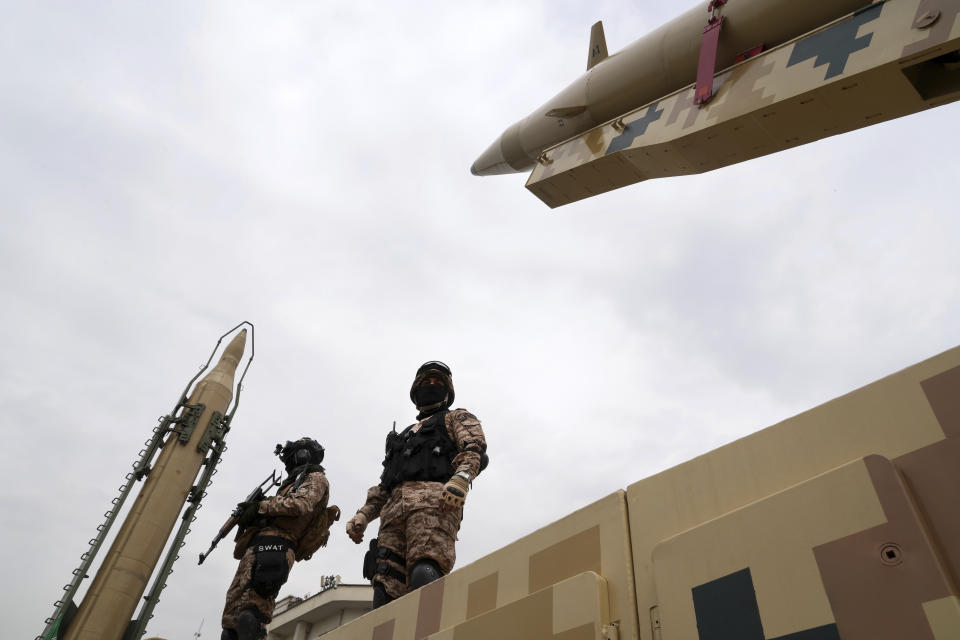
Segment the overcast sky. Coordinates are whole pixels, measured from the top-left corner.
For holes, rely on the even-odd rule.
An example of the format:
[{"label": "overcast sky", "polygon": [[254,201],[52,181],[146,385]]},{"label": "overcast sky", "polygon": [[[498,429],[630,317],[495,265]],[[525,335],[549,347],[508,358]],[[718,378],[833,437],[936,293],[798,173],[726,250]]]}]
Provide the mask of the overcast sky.
[{"label": "overcast sky", "polygon": [[[309,434],[325,445],[333,499],[349,517],[378,478],[384,436],[393,421],[406,426],[415,416],[406,394],[418,364],[434,358],[451,364],[459,405],[479,415],[487,434],[491,464],[469,493],[458,551],[461,566],[643,477],[772,424],[955,345],[960,317],[956,142],[960,111],[952,105],[700,176],[650,181],[552,211],[524,189],[525,175],[474,178],[469,165],[499,134],[584,72],[590,24],[603,18],[612,52],[689,8],[654,2],[333,2],[4,3],[0,32],[0,323],[0,411],[4,561],[1,595],[4,637],[37,636],[143,442],[226,329],[246,319],[256,324],[256,351],[221,467],[147,632],[173,640],[187,640],[203,622],[203,638],[217,638],[224,593],[236,566],[226,541],[201,568],[195,563],[232,507],[277,464],[273,444]],[[323,574],[359,583],[363,549],[348,541],[339,523],[328,548],[295,568],[283,594],[316,593]]]}]

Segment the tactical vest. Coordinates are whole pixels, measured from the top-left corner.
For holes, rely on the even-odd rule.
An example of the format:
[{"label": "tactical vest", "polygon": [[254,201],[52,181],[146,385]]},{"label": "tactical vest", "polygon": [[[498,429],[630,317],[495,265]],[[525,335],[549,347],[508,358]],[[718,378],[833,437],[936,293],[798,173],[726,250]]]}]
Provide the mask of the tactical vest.
[{"label": "tactical vest", "polygon": [[448,411],[444,410],[436,413],[425,420],[415,433],[412,429],[414,424],[399,433],[393,432],[388,433],[386,441],[386,454],[383,463],[384,470],[381,476],[381,486],[388,492],[401,483],[407,481],[429,481],[446,482],[455,472],[452,462],[457,453],[457,449],[446,428],[445,417]]}]

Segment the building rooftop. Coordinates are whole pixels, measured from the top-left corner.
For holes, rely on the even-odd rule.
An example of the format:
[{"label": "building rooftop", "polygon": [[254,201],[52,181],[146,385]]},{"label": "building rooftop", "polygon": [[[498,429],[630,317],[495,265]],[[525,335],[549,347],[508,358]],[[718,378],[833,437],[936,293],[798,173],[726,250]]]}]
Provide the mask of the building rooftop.
[{"label": "building rooftop", "polygon": [[272,622],[267,626],[268,640],[311,640],[362,615],[371,609],[373,590],[369,583],[359,584],[341,584],[338,577],[331,577],[323,580],[324,588],[318,593],[301,597],[291,595],[278,599]]}]

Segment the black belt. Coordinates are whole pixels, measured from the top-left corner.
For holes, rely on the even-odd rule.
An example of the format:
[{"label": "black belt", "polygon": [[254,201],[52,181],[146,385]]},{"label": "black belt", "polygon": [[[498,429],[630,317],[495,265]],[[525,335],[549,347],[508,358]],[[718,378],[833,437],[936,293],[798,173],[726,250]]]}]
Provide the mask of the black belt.
[{"label": "black belt", "polygon": [[405,558],[399,554],[388,548],[382,546],[378,546],[377,551],[377,558],[393,561],[401,566],[405,566]]}]

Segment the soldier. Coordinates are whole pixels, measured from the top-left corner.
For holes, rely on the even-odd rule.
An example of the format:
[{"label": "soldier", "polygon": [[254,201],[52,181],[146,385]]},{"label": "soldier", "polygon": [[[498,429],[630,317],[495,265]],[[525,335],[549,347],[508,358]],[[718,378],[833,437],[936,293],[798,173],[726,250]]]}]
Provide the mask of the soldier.
[{"label": "soldier", "polygon": [[308,559],[317,548],[325,544],[330,522],[340,517],[336,506],[327,508],[329,485],[321,465],[324,455],[324,448],[313,439],[305,437],[276,447],[275,454],[282,459],[288,474],[275,496],[256,502],[239,503],[238,534],[233,556],[241,562],[226,595],[226,602],[222,618],[222,640],[256,640],[266,636],[265,624],[271,621],[277,595],[295,560]]},{"label": "soldier", "polygon": [[450,572],[455,562],[455,543],[463,513],[462,508],[472,481],[486,465],[486,443],[479,419],[463,408],[448,410],[455,397],[451,371],[443,362],[429,361],[418,369],[410,391],[410,398],[418,409],[417,422],[398,434],[394,431],[387,435],[386,451],[380,483],[368,490],[366,502],[347,524],[347,533],[356,544],[360,543],[368,523],[379,516],[381,521],[378,534],[365,561],[365,577],[372,578],[374,585],[373,608],[379,607]]}]

